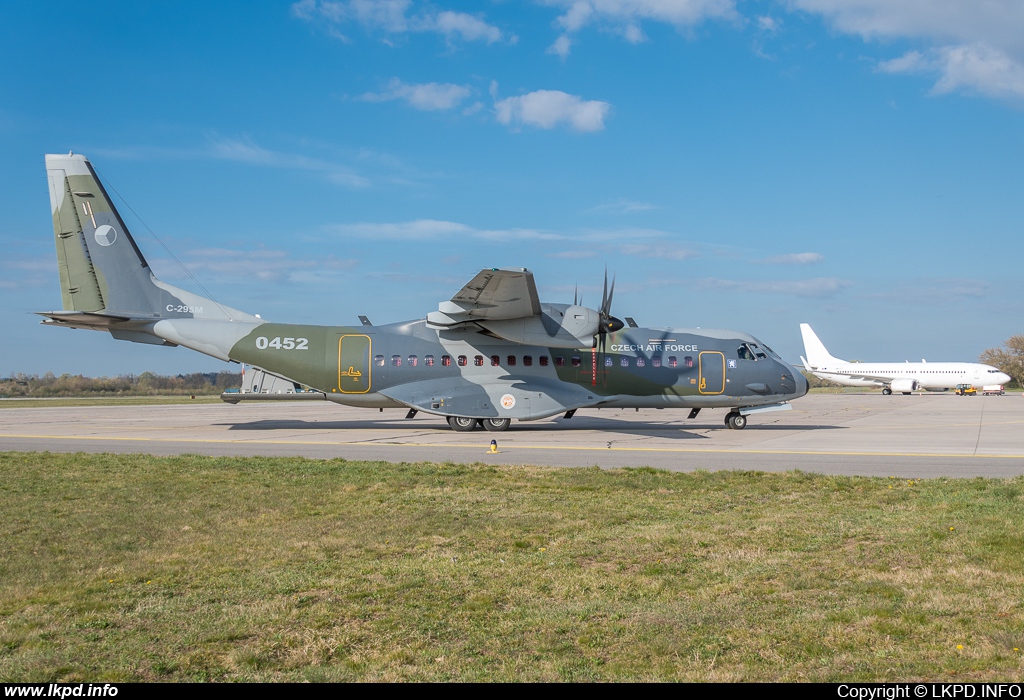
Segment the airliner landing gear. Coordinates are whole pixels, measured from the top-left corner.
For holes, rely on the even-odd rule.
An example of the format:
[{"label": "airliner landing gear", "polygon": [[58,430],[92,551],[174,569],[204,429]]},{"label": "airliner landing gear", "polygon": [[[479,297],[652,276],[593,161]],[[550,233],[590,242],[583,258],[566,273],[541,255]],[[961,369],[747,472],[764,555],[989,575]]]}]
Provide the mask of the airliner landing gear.
[{"label": "airliner landing gear", "polygon": [[469,432],[475,430],[477,426],[477,421],[475,418],[452,416],[447,418],[448,425],[454,430],[458,432]]},{"label": "airliner landing gear", "polygon": [[503,419],[499,418],[488,418],[482,420],[481,423],[485,430],[495,432],[499,432],[507,430],[512,420],[507,418]]},{"label": "airliner landing gear", "polygon": [[745,428],[747,424],[747,417],[735,411],[726,415],[725,424],[729,429],[741,430]]},{"label": "airliner landing gear", "polygon": [[884,387],[882,391],[883,395],[887,396],[892,394],[892,390],[888,387]]}]

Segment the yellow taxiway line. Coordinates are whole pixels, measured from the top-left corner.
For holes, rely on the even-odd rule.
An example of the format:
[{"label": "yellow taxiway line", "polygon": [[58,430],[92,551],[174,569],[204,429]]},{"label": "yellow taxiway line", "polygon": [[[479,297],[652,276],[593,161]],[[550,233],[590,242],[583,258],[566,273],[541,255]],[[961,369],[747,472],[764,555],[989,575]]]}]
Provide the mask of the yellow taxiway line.
[{"label": "yellow taxiway line", "polygon": [[[942,458],[1024,459],[1024,454],[992,454],[946,453],[826,451],[769,450],[717,448],[702,448],[604,447],[573,445],[523,445],[506,442],[500,446],[502,452],[517,450],[543,450],[617,452],[747,454],[813,456],[927,457]],[[257,445],[328,446],[340,447],[357,446],[440,448],[465,448],[486,451],[487,445],[474,443],[436,443],[365,441],[347,442],[276,440],[226,440],[218,439],[75,436],[17,434],[0,434],[0,438],[26,439],[185,443],[210,444]]]}]

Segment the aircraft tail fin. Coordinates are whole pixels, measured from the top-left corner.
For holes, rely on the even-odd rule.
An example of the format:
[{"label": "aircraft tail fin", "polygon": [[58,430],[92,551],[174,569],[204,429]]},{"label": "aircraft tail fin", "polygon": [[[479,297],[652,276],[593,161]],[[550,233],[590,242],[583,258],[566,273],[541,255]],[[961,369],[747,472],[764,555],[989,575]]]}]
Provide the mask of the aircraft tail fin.
[{"label": "aircraft tail fin", "polygon": [[225,307],[214,301],[164,283],[156,278],[88,160],[81,154],[45,155],[63,308],[72,314],[56,312],[45,314],[55,321],[72,326],[71,317],[100,314],[109,318],[119,317],[135,321],[180,318],[206,318],[216,320],[255,320],[249,314]]},{"label": "aircraft tail fin", "polygon": [[836,364],[843,364],[845,361],[835,357],[830,354],[818,337],[807,323],[801,323],[800,326],[806,356],[805,365],[809,370],[812,367],[819,367],[823,365]]}]

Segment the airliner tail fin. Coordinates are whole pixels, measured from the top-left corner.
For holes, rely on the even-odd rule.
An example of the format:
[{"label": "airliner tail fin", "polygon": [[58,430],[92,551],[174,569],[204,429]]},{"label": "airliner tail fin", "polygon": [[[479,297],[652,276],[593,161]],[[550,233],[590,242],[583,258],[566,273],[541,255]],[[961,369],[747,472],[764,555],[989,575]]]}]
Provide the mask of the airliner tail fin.
[{"label": "airliner tail fin", "polygon": [[835,357],[830,354],[818,337],[807,323],[801,323],[800,326],[806,357],[805,366],[811,365],[808,368],[832,364],[832,365],[845,363],[845,361]]}]

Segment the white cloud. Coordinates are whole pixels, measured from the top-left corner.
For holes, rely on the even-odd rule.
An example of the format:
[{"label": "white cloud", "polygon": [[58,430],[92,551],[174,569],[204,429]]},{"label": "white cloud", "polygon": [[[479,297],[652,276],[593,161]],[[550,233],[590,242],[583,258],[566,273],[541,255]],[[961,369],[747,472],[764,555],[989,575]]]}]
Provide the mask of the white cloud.
[{"label": "white cloud", "polygon": [[498,122],[506,125],[515,124],[524,124],[550,130],[563,123],[580,132],[596,132],[604,129],[604,120],[611,107],[610,103],[594,100],[588,101],[561,91],[551,90],[538,90],[524,95],[506,98],[495,102],[495,112]]},{"label": "white cloud", "polygon": [[389,82],[387,87],[382,93],[369,93],[362,95],[360,99],[371,102],[378,102],[396,100],[404,100],[416,109],[431,111],[453,109],[472,93],[468,87],[447,83],[406,84],[397,78],[393,78]]},{"label": "white cloud", "polygon": [[669,244],[659,244],[655,245],[645,244],[627,244],[619,247],[619,252],[625,256],[662,259],[667,260],[683,260],[695,257],[698,257],[698,253],[689,249],[676,247]]},{"label": "white cloud", "polygon": [[564,59],[569,55],[572,43],[571,38],[566,34],[561,34],[556,40],[547,50],[546,52],[558,55]]},{"label": "white cloud", "polygon": [[[190,250],[183,257],[183,265],[192,272],[205,271],[216,274],[218,279],[234,283],[248,284],[254,281],[265,283],[309,282],[318,278],[333,277],[340,271],[351,269],[357,265],[357,260],[339,259],[329,255],[324,258],[310,259],[292,259],[287,251],[261,248],[254,250],[241,250],[234,248],[204,248]],[[165,259],[157,259],[154,266],[164,271],[160,274],[172,280],[184,275],[177,264]]]},{"label": "white cloud", "polygon": [[781,280],[771,281],[731,280],[712,278],[705,278],[696,282],[698,286],[705,289],[739,291],[737,292],[760,294],[766,293],[787,295],[805,298],[826,298],[831,297],[848,287],[852,286],[852,282],[836,278],[816,278],[804,280]]},{"label": "white cloud", "polygon": [[802,265],[815,263],[823,261],[824,257],[822,254],[814,252],[804,252],[806,253],[787,254],[772,256],[757,261],[766,264],[789,265]]},{"label": "white cloud", "polygon": [[363,188],[370,184],[367,179],[338,164],[310,157],[265,149],[247,140],[240,140],[215,137],[209,141],[208,155],[216,159],[241,162],[272,167],[322,172],[333,182],[350,188]]},{"label": "white cloud", "polygon": [[992,97],[1024,97],[1024,4],[1016,0],[976,0],[969,2],[921,0],[789,0],[790,8],[822,15],[837,30],[861,36],[866,40],[922,39],[933,45],[923,51],[911,51],[898,58],[881,62],[879,70],[890,73],[933,73],[938,75],[932,94],[941,94],[957,91],[975,92]]},{"label": "white cloud", "polygon": [[758,29],[765,33],[774,34],[781,28],[782,20],[777,19],[770,16],[758,16],[756,19]]},{"label": "white cloud", "polygon": [[[291,5],[291,15],[306,21],[321,24],[334,35],[347,41],[349,39],[337,29],[353,22],[368,31],[379,31],[388,34],[422,33],[429,32],[440,34],[450,41],[457,38],[467,41],[482,41],[489,44],[501,41],[504,35],[500,29],[471,14],[451,11],[437,11],[429,8],[418,14],[410,16],[411,0],[302,0]],[[514,44],[516,37],[511,34],[507,39]]]},{"label": "white cloud", "polygon": [[594,257],[597,255],[597,251],[590,249],[580,249],[578,250],[571,250],[550,254],[548,257],[560,259],[568,259],[572,260],[577,259],[584,259]]},{"label": "white cloud", "polygon": [[469,14],[449,11],[444,11],[434,16],[425,17],[421,22],[422,31],[436,31],[450,38],[456,34],[466,41],[476,41],[481,40],[491,44],[501,40],[502,32],[497,28]]},{"label": "white cloud", "polygon": [[471,238],[505,242],[521,240],[554,240],[567,238],[563,235],[534,229],[525,229],[519,228],[494,230],[478,229],[456,222],[428,219],[421,219],[412,221],[388,223],[367,223],[341,224],[329,227],[330,231],[340,235],[372,239],[411,240],[434,240],[444,238],[463,240]]},{"label": "white cloud", "polygon": [[933,94],[944,94],[956,91],[976,92],[991,97],[1024,97],[1024,65],[1002,52],[983,44],[945,47],[931,50],[926,54],[916,51],[909,52],[901,57],[879,63],[879,70],[888,73],[937,73],[939,77],[932,90]]},{"label": "white cloud", "polygon": [[621,35],[632,44],[646,40],[640,24],[643,20],[670,24],[680,29],[692,28],[707,19],[737,20],[739,16],[735,9],[734,0],[540,0],[544,4],[565,10],[556,20],[556,25],[563,29],[564,33],[548,51],[563,56],[568,54],[570,45],[567,35],[578,31],[591,24],[601,26]]},{"label": "white cloud", "polygon": [[[373,239],[420,240],[435,240],[445,238],[456,240],[478,239],[499,242],[506,242],[526,240],[555,241],[570,241],[587,245],[586,250],[593,250],[592,246],[599,246],[599,250],[618,250],[623,241],[632,241],[669,238],[671,234],[657,229],[629,228],[599,229],[577,229],[569,232],[527,228],[483,229],[452,221],[429,219],[419,219],[405,222],[360,222],[348,224],[337,224],[326,227],[326,231],[340,236]],[[668,246],[661,246],[660,250],[675,250]],[[656,249],[651,247],[651,257],[655,257]]]}]

